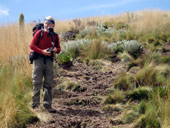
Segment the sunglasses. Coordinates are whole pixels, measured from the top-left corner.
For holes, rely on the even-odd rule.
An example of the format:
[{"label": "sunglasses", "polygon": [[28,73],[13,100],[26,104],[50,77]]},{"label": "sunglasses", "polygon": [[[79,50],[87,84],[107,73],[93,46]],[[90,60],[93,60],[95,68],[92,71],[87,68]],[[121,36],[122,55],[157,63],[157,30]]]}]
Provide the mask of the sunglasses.
[{"label": "sunglasses", "polygon": [[56,23],[52,20],[48,20],[46,18],[44,22],[46,23],[47,22],[51,24],[55,24]]}]

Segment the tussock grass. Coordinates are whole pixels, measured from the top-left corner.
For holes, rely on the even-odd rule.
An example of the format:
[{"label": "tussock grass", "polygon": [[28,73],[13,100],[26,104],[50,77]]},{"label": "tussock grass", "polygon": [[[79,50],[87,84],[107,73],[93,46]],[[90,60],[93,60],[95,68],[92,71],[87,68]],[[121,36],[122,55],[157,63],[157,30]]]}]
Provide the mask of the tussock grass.
[{"label": "tussock grass", "polygon": [[139,59],[134,59],[130,61],[127,65],[127,70],[129,71],[131,68],[136,66],[142,68],[144,66],[145,60],[141,58],[137,58]]},{"label": "tussock grass", "polygon": [[113,83],[114,87],[121,90],[127,90],[135,88],[135,85],[133,76],[127,74],[127,73],[124,73],[120,74],[118,79]]},{"label": "tussock grass", "polygon": [[[162,44],[169,42],[170,11],[150,10],[141,11],[132,13],[130,12],[124,13],[117,16],[104,16],[92,17],[63,21],[56,21],[55,31],[59,33],[75,29],[79,30],[80,34],[77,41],[73,42],[72,47],[69,45],[69,41],[65,43],[61,42],[61,45],[68,44],[67,51],[68,56],[75,58],[80,56],[89,59],[99,59],[105,56],[105,48],[102,41],[106,41],[108,44],[114,42],[124,40],[137,40],[150,51],[147,57],[142,57],[137,60],[133,59],[129,64],[129,69],[133,66],[139,66],[143,69],[131,78],[130,76],[123,76],[118,79],[115,84],[120,90],[113,91],[114,93],[109,95],[104,102],[107,104],[117,103],[122,102],[125,97],[124,90],[134,89],[135,86],[149,86],[154,88],[151,97],[151,103],[141,103],[139,111],[141,115],[138,119],[137,126],[142,127],[150,127],[157,128],[161,127],[165,128],[169,126],[170,115],[169,102],[169,86],[170,80],[168,80],[170,75],[169,64],[169,57],[161,57],[162,48]],[[25,127],[25,123],[34,121],[37,118],[30,112],[28,104],[31,100],[31,75],[32,67],[28,61],[29,45],[32,38],[32,27],[36,24],[30,23],[25,24],[24,29],[19,29],[18,23],[14,24],[9,24],[6,26],[0,26],[0,43],[1,47],[0,58],[0,118],[0,127],[6,128],[11,127]],[[87,30],[82,33],[81,32],[86,26],[91,27],[97,27],[100,23],[104,23],[103,27],[96,29],[92,29],[92,31]],[[132,113],[132,118],[130,113],[127,118],[126,123],[136,120],[136,113]],[[81,38],[92,39],[94,40],[89,40],[83,41]],[[67,86],[65,85],[61,85],[61,90]],[[67,57],[63,57],[66,61],[70,60]],[[75,87],[70,86],[71,90]],[[78,45],[74,43],[78,41]],[[103,29],[104,26],[108,29]],[[75,86],[76,89],[79,86]]]},{"label": "tussock grass", "polygon": [[151,64],[149,65],[145,65],[143,69],[136,74],[137,85],[140,86],[156,86],[167,85],[168,80],[165,75],[166,74],[170,74],[168,73],[169,67],[168,65],[160,65],[156,66]]},{"label": "tussock grass", "polygon": [[125,97],[124,93],[123,92],[123,91],[117,89],[116,91],[115,89],[113,93],[108,95],[104,100],[104,104],[113,104],[122,102]]},{"label": "tussock grass", "polygon": [[124,123],[131,123],[138,118],[139,114],[140,113],[130,110],[128,111],[124,113],[123,112],[123,117]]},{"label": "tussock grass", "polygon": [[119,54],[121,58],[121,61],[125,62],[129,62],[133,60],[133,58],[129,53],[125,52]]},{"label": "tussock grass", "polygon": [[93,41],[91,45],[85,50],[81,52],[82,55],[87,56],[88,59],[100,59],[102,55],[104,47],[102,45],[100,41],[94,40],[96,41]]},{"label": "tussock grass", "polygon": [[32,36],[32,25],[25,25],[25,27],[21,30],[18,25],[14,24],[8,24],[8,26],[1,26],[0,29],[0,43],[1,47],[0,58],[0,99],[1,100],[0,107],[0,127],[6,128],[13,127],[25,127],[26,123],[27,123],[38,120],[35,116],[30,110],[29,104],[31,100],[31,93],[30,93],[32,86],[31,79],[31,75],[32,67],[29,63],[27,57],[28,59],[29,47],[29,43],[31,42]]},{"label": "tussock grass", "polygon": [[31,86],[31,78],[27,77],[29,76],[24,75],[22,71],[18,71],[18,70],[8,65],[9,66],[5,65],[0,68],[0,90],[1,92],[0,97],[1,101],[0,108],[0,117],[2,124],[0,122],[0,126],[3,127],[24,127],[26,123],[28,123],[34,120],[34,114],[29,110],[29,106],[28,105],[31,99],[30,91]]},{"label": "tussock grass", "polygon": [[143,100],[143,99],[147,100],[151,97],[152,89],[153,88],[147,87],[141,87],[137,88],[129,92],[128,93],[127,95],[128,99],[133,100]]},{"label": "tussock grass", "polygon": [[169,122],[170,118],[170,108],[169,110],[170,101],[168,98],[167,101],[166,99],[162,105],[161,104],[162,116],[163,118],[161,122],[161,127],[164,128],[169,128],[170,124]]},{"label": "tussock grass", "polygon": [[73,82],[69,82],[66,86],[66,89],[73,91],[75,91],[79,89],[80,89],[80,85],[76,84],[78,83]]},{"label": "tussock grass", "polygon": [[161,62],[166,64],[170,64],[170,56],[165,56],[161,58]]},{"label": "tussock grass", "polygon": [[130,81],[130,75],[126,74],[119,76],[119,77],[115,83],[119,83],[119,85],[122,81],[122,85],[119,87],[124,87],[125,83],[127,84],[126,87],[133,84],[136,85],[136,89],[132,88],[124,93],[126,95],[124,99],[130,102],[135,102],[137,103],[136,107],[132,107],[128,108],[130,110],[126,112],[126,110],[123,111],[124,115],[122,118],[123,119],[125,123],[132,123],[133,121],[134,127],[143,128],[143,127],[147,128],[154,127],[152,128],[168,127],[169,125],[168,121],[170,117],[168,105],[169,105],[169,96],[170,86],[168,77],[170,76],[169,69],[169,65],[162,62],[162,58],[160,56],[160,58],[155,54],[147,58],[149,60],[142,61],[143,63],[143,68],[141,65],[141,70],[134,75],[133,76],[133,81]]},{"label": "tussock grass", "polygon": [[76,81],[72,81],[71,79],[63,79],[63,82],[57,86],[57,89],[61,91],[69,91],[67,90],[72,91],[83,91],[84,87],[83,89]]}]

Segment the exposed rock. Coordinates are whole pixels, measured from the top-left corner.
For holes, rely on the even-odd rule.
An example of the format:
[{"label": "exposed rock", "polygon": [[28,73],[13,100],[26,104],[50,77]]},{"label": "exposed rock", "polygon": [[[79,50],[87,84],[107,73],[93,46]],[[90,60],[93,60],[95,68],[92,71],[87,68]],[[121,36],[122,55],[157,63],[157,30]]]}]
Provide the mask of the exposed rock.
[{"label": "exposed rock", "polygon": [[76,37],[76,33],[77,35],[79,31],[75,29],[65,32],[61,33],[60,37],[64,40],[74,40]]}]

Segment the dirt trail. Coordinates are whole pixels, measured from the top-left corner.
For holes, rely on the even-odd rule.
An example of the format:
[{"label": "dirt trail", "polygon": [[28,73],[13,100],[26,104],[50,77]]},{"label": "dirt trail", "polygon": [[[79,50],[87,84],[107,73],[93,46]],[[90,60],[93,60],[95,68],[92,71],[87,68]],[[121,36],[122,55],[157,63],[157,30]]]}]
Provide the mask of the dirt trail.
[{"label": "dirt trail", "polygon": [[110,121],[110,118],[116,118],[120,113],[119,111],[115,111],[111,112],[105,111],[102,108],[102,102],[100,96],[104,96],[108,94],[108,92],[107,88],[111,87],[113,82],[118,76],[121,72],[125,71],[125,66],[122,62],[118,61],[120,62],[110,63],[104,66],[108,67],[104,70],[101,69],[104,67],[100,67],[97,71],[94,66],[90,66],[84,63],[80,63],[76,62],[71,68],[67,70],[65,69],[61,69],[61,82],[64,82],[65,79],[77,82],[79,86],[75,91],[58,89],[60,88],[56,87],[55,87],[53,95],[53,106],[57,111],[57,113],[51,114],[43,112],[39,112],[39,117],[43,118],[43,115],[46,121],[37,122],[37,123],[29,125],[28,128],[108,128],[112,127],[112,125]]}]

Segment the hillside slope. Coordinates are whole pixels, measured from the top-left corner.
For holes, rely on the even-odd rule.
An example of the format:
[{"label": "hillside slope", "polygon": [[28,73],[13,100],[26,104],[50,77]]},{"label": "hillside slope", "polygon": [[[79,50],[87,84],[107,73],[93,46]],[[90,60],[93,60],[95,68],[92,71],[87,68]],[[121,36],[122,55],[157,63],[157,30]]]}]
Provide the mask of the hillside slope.
[{"label": "hillside slope", "polygon": [[[53,102],[53,106],[58,112],[54,114],[49,114],[42,111],[43,110],[38,111],[39,115],[48,116],[44,122],[43,120],[34,124],[29,125],[28,128],[40,128],[38,127],[45,128],[80,128],[80,127],[84,128],[88,127],[99,128],[108,128],[117,124],[112,124],[110,119],[119,116],[121,112],[116,110],[114,111],[107,111],[103,110],[101,97],[106,96],[109,92],[108,88],[112,86],[112,84],[121,72],[126,71],[125,64],[119,61],[114,63],[102,63],[103,65],[100,69],[96,70],[94,66],[88,66],[87,64],[83,63],[76,62],[70,69],[61,69],[61,76],[59,85],[55,84],[53,96],[54,97]],[[68,89],[63,91],[59,86],[66,82],[66,81],[74,83],[75,82],[79,86],[72,91]],[[106,69],[102,71],[102,67]],[[40,117],[40,119],[42,118],[44,117]],[[57,77],[56,80],[57,82]]]}]

